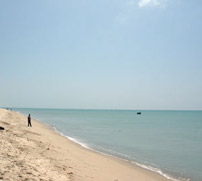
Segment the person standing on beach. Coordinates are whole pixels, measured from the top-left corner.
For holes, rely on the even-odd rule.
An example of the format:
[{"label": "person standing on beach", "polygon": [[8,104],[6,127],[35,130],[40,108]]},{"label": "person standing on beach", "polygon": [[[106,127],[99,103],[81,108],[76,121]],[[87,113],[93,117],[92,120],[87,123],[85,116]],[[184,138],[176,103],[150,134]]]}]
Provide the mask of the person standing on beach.
[{"label": "person standing on beach", "polygon": [[28,118],[28,128],[29,126],[32,127],[31,122],[31,115],[29,113]]}]

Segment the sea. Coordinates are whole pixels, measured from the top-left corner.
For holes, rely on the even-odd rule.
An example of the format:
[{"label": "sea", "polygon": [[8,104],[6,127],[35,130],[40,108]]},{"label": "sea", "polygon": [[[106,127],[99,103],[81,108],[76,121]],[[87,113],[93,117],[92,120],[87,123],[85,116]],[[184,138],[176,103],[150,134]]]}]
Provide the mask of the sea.
[{"label": "sea", "polygon": [[[202,181],[202,111],[169,111],[129,110],[88,110],[66,109],[13,108],[13,110],[27,115],[30,113],[32,117],[43,123],[47,124],[51,126],[62,135],[68,138],[84,147],[101,153],[106,154],[126,160],[145,168],[158,173],[174,181]],[[141,111],[141,115],[136,113]]]}]

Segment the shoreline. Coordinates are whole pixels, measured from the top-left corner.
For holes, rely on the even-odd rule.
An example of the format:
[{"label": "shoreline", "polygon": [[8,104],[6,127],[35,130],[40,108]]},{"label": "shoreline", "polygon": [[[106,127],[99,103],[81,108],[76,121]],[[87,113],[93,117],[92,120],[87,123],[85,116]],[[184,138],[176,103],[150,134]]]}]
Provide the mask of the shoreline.
[{"label": "shoreline", "polygon": [[[42,122],[40,120],[32,119],[33,128],[28,128],[26,124],[26,116],[20,113],[0,109],[0,115],[3,114],[3,117],[7,117],[7,123],[12,116],[11,122],[17,121],[20,127],[17,127],[18,133],[24,136],[24,139],[30,140],[30,144],[35,143],[33,144],[43,145],[38,152],[33,147],[34,151],[33,156],[37,155],[36,159],[49,159],[49,161],[53,162],[53,172],[58,171],[56,176],[61,175],[61,179],[64,175],[67,177],[60,180],[84,180],[88,181],[93,180],[106,180],[119,181],[123,180],[125,181],[129,181],[134,178],[138,179],[138,181],[148,180],[149,181],[167,181],[172,179],[166,178],[158,173],[149,170],[131,162],[117,157],[84,147],[64,135],[55,128],[55,130],[52,126]],[[58,170],[56,166],[58,164],[63,170]],[[2,126],[2,116],[0,116],[0,125]],[[30,146],[29,144],[24,142],[25,146]],[[23,135],[23,131],[26,131],[26,136]],[[33,161],[33,167],[37,166]],[[47,149],[43,149],[44,146]],[[69,170],[66,173],[65,170]],[[10,131],[12,135],[12,131],[10,130]],[[39,153],[43,152],[43,154]]]},{"label": "shoreline", "polygon": [[55,126],[52,126],[46,123],[44,123],[37,119],[37,121],[48,126],[48,129],[52,129],[54,131],[58,134],[66,138],[70,141],[71,141],[76,144],[80,147],[81,147],[88,150],[108,157],[113,157],[111,158],[117,159],[121,161],[126,162],[126,164],[131,164],[129,165],[135,166],[151,171],[160,175],[164,177],[169,180],[174,181],[190,181],[190,179],[181,178],[183,179],[181,180],[180,180],[169,175],[165,173],[160,169],[150,166],[139,163],[132,160],[127,159],[125,158],[119,157],[115,155],[103,152],[92,148],[86,145],[88,144],[84,143],[83,143],[74,138],[64,134],[58,130]]}]

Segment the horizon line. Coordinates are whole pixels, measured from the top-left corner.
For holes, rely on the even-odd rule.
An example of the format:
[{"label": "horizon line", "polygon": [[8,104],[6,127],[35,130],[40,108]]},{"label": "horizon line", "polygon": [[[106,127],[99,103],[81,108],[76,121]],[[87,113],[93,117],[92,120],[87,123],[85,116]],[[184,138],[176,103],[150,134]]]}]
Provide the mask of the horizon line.
[{"label": "horizon line", "polygon": [[46,107],[16,107],[2,106],[4,107],[0,107],[0,108],[7,109],[7,108],[10,109],[56,109],[71,110],[95,110],[116,111],[202,111],[202,109],[120,109],[104,108],[54,108],[48,107],[50,108]]}]

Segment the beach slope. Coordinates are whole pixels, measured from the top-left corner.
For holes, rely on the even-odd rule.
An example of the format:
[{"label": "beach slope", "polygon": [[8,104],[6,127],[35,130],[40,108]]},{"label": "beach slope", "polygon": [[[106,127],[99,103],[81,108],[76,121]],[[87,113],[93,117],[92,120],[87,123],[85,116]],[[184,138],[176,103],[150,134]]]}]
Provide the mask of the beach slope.
[{"label": "beach slope", "polygon": [[0,130],[0,180],[11,181],[23,181],[27,180],[40,181],[112,181],[164,181],[169,180],[154,172],[144,169],[129,162],[125,161],[101,154],[95,152],[84,148],[56,132],[47,126],[35,120],[32,120],[32,127],[27,127],[27,117],[19,113],[6,110],[0,108],[0,126],[5,128],[5,130]]}]

